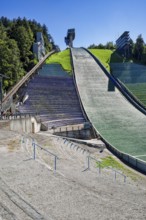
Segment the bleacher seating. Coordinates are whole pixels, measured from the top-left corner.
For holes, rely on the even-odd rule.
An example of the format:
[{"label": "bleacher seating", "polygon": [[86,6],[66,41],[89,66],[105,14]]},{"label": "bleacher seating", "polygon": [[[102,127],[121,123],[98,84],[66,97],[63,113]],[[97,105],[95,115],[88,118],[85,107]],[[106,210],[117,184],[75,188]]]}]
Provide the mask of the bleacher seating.
[{"label": "bleacher seating", "polygon": [[133,63],[112,63],[111,66],[111,70],[113,75],[117,78],[123,83],[124,83],[129,90],[146,106],[146,66]]},{"label": "bleacher seating", "polygon": [[23,88],[23,94],[26,93],[28,94],[28,99],[22,104],[18,108],[19,112],[24,113],[30,113],[28,114],[34,113],[38,114],[40,118],[42,123],[48,126],[48,128],[76,124],[80,124],[85,122],[76,91],[74,83],[73,78],[71,77],[64,71],[60,67],[60,65],[46,65],[46,63],[40,71],[39,70],[39,75],[37,75],[28,83],[27,87]]}]

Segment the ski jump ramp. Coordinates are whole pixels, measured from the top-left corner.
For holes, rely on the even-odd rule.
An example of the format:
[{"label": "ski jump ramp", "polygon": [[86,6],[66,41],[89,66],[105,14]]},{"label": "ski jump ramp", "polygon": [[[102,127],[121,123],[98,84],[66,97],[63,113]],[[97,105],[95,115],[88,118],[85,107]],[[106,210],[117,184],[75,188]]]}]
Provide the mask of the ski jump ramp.
[{"label": "ski jump ramp", "polygon": [[134,107],[125,97],[115,86],[108,77],[105,72],[91,55],[88,51],[82,48],[72,48],[71,51],[72,60],[75,76],[76,83],[82,104],[87,115],[92,124],[96,130],[107,144],[112,151],[117,154],[120,158],[124,160],[136,168],[146,173],[146,116]]}]

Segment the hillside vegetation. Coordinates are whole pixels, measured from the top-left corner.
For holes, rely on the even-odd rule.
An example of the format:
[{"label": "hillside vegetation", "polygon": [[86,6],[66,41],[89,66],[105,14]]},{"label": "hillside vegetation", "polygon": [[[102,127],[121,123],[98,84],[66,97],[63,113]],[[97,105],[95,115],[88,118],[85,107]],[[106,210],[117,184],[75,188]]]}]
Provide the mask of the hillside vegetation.
[{"label": "hillside vegetation", "polygon": [[110,71],[110,67],[109,65],[110,63],[119,62],[123,62],[123,58],[117,54],[114,50],[102,49],[89,49],[90,52],[99,59],[99,60],[105,67],[108,71]]},{"label": "hillside vegetation", "polygon": [[70,73],[72,70],[70,58],[70,50],[68,49],[65,50],[54,54],[46,60],[47,65],[48,64],[57,63],[61,64],[64,70]]},{"label": "hillside vegetation", "polygon": [[[110,67],[109,64],[113,62],[123,62],[123,58],[114,51],[113,50],[105,49],[89,49],[90,52],[97,57],[100,61],[105,67],[108,71],[110,71]],[[65,50],[54,54],[46,60],[47,65],[48,64],[57,63],[61,64],[64,70],[70,73],[72,71],[70,55],[70,50],[68,49]]]},{"label": "hillside vegetation", "polygon": [[35,65],[37,61],[34,56],[33,53],[32,48],[33,44],[35,41],[36,33],[38,32],[42,32],[44,39],[45,44],[46,52],[48,52],[53,49],[52,48],[54,44],[53,40],[51,36],[48,32],[46,25],[42,25],[34,20],[28,20],[24,17],[23,19],[19,18],[11,20],[6,18],[7,17],[1,17],[0,20],[0,73],[1,73],[9,78],[8,80],[4,80],[3,83],[3,92],[8,90],[15,84]]}]

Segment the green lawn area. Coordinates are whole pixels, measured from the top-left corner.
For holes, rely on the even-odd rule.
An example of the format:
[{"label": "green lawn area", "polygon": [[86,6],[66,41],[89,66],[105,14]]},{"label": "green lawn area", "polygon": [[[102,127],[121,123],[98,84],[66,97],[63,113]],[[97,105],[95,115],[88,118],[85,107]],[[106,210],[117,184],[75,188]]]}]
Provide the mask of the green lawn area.
[{"label": "green lawn area", "polygon": [[56,53],[49,57],[46,61],[47,64],[57,63],[61,64],[64,70],[70,73],[72,70],[70,59],[70,51],[71,50],[67,49],[66,50]]},{"label": "green lawn area", "polygon": [[103,49],[89,49],[90,52],[97,57],[100,61],[105,67],[108,71],[110,71],[110,67],[109,64],[112,63],[119,62],[123,62],[123,58],[119,55],[113,50]]}]

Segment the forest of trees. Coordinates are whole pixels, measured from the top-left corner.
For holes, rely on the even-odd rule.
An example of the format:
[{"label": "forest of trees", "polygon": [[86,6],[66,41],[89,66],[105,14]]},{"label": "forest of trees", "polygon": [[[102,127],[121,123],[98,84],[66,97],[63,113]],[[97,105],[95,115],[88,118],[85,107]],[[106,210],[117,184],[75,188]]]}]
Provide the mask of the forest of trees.
[{"label": "forest of trees", "polygon": [[25,18],[19,18],[11,20],[5,17],[1,17],[0,20],[0,73],[10,78],[8,79],[4,79],[3,82],[3,92],[6,91],[22,78],[36,63],[37,61],[34,55],[33,56],[32,48],[34,41],[35,43],[36,32],[42,32],[43,34],[45,45],[46,52],[49,52],[55,46],[54,41],[52,37],[48,32],[46,25],[42,25],[34,20],[28,20]]},{"label": "forest of trees", "polygon": [[[32,50],[36,35],[37,32],[42,32],[45,44],[46,53],[50,51],[55,47],[54,41],[47,28],[46,25],[42,25],[34,20],[29,20],[25,18],[19,18],[11,20],[5,17],[1,17],[0,20],[0,73],[8,77],[10,79],[3,79],[3,94],[6,90],[6,92],[24,76],[32,67],[36,64],[37,60],[34,55]],[[130,43],[130,56],[129,58],[142,63],[146,64],[146,46],[142,37],[142,35],[138,35],[135,44],[131,38]],[[100,43],[99,45],[92,44],[87,48],[94,49],[92,48],[99,49],[106,49],[115,50],[117,46],[110,41],[104,45]]]},{"label": "forest of trees", "polygon": [[[131,39],[130,38],[129,45],[129,59],[132,59],[136,62],[140,62],[144,64],[146,64],[146,45],[143,38],[141,34],[137,37],[135,44],[134,41]],[[116,44],[113,44],[113,42],[107,42],[105,45],[101,44],[101,43],[97,45],[93,44],[88,47],[88,49],[105,49],[116,50]]]},{"label": "forest of trees", "polygon": [[107,42],[105,45],[101,44],[101,43],[97,45],[93,44],[88,47],[88,49],[110,49],[111,50],[116,49],[116,45],[113,44],[113,42]]}]

